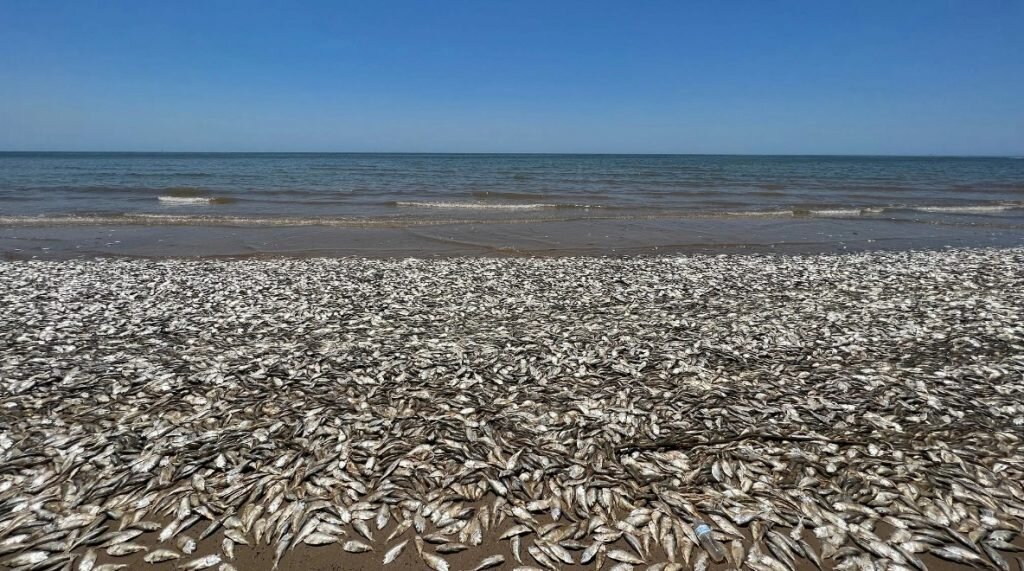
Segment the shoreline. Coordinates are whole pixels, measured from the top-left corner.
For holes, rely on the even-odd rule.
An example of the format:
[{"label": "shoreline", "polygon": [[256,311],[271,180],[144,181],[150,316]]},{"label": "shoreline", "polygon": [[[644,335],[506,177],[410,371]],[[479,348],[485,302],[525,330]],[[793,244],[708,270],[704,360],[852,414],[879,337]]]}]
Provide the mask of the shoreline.
[{"label": "shoreline", "polygon": [[319,257],[359,256],[373,258],[491,256],[533,256],[554,257],[764,252],[813,253],[884,250],[935,250],[948,248],[1024,246],[1024,219],[1010,217],[923,215],[922,219],[772,218],[657,218],[634,220],[573,220],[514,222],[468,222],[389,227],[283,226],[189,226],[167,225],[0,226],[0,259],[88,259],[94,257],[136,258]]},{"label": "shoreline", "polygon": [[[619,257],[274,258],[233,260],[127,259],[0,262],[0,496],[0,563],[24,555],[28,566],[79,564],[91,549],[100,563],[166,570],[206,557],[211,569],[270,569],[281,552],[279,569],[472,569],[487,557],[502,556],[496,570],[519,566],[593,569],[600,558],[606,568],[691,568],[812,569],[816,568],[943,569],[1016,565],[1024,540],[1024,247],[857,253]],[[708,521],[726,550],[728,563],[709,565],[693,534],[696,520]],[[157,565],[142,561],[161,548],[179,556]],[[392,564],[381,562],[401,541],[409,541]]]}]

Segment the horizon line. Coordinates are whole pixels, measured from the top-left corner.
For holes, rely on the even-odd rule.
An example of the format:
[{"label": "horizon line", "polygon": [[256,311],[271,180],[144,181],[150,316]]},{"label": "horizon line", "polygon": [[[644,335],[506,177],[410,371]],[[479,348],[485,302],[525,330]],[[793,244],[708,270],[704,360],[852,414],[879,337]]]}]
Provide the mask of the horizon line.
[{"label": "horizon line", "polygon": [[885,153],[740,153],[718,152],[579,152],[493,151],[210,151],[136,150],[130,151],[118,150],[11,150],[0,149],[0,154],[188,154],[198,155],[209,154],[234,154],[239,155],[266,154],[289,155],[317,154],[354,155],[526,155],[553,156],[723,156],[746,157],[851,157],[874,158],[1001,158],[1020,159],[1024,158],[1024,152],[1017,154],[913,154]]}]

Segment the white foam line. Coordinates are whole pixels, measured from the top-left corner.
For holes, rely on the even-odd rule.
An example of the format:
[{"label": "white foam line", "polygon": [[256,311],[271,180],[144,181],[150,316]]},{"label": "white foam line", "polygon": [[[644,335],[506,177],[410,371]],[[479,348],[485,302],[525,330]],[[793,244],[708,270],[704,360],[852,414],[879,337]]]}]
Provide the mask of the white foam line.
[{"label": "white foam line", "polygon": [[492,204],[472,202],[429,202],[407,201],[401,201],[394,203],[400,207],[439,208],[464,209],[489,209],[510,210],[554,208],[559,205],[553,204],[538,203],[522,204]]},{"label": "white foam line", "polygon": [[809,212],[811,216],[833,217],[854,216],[858,216],[862,213],[861,209],[822,209],[820,210],[810,210]]},{"label": "white foam line", "polygon": [[975,213],[1000,212],[1020,207],[1020,205],[968,205],[964,206],[925,206],[915,207],[912,209],[923,212],[940,213]]},{"label": "white foam line", "polygon": [[779,210],[775,211],[731,211],[723,213],[728,216],[747,217],[782,217],[793,216],[794,212],[791,210]]},{"label": "white foam line", "polygon": [[163,203],[167,203],[172,205],[177,204],[210,204],[214,198],[210,197],[188,197],[166,196],[159,196],[158,200]]}]

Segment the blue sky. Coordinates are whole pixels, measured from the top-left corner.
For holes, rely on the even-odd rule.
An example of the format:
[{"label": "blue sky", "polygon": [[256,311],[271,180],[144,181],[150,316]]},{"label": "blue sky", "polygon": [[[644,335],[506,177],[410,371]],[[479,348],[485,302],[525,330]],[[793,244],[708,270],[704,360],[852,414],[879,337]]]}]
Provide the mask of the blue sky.
[{"label": "blue sky", "polygon": [[943,154],[1024,155],[1024,0],[620,1],[532,1],[196,2],[0,0],[0,150],[388,151]]}]

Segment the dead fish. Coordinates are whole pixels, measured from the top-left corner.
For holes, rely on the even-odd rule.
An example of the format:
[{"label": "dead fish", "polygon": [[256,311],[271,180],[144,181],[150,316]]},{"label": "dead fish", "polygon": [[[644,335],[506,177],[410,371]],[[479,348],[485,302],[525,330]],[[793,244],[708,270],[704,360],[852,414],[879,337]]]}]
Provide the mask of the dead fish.
[{"label": "dead fish", "polygon": [[204,556],[181,565],[177,568],[187,571],[193,571],[205,569],[218,565],[222,562],[220,555],[216,554],[212,554],[210,555]]},{"label": "dead fish", "polygon": [[365,538],[369,541],[373,542],[372,536],[372,532],[367,524],[362,520],[352,520],[352,527],[358,532]]},{"label": "dead fish", "polygon": [[46,560],[49,556],[48,552],[40,551],[29,551],[0,561],[0,565],[12,568],[36,564]]},{"label": "dead fish", "polygon": [[527,553],[540,565],[548,569],[557,569],[558,565],[542,550],[537,545],[531,545],[527,547]]},{"label": "dead fish", "polygon": [[541,548],[556,559],[568,565],[572,565],[575,563],[572,555],[568,550],[557,544],[553,543],[545,543]]},{"label": "dead fish", "polygon": [[83,556],[78,565],[78,571],[91,571],[94,569],[97,558],[97,554],[95,550],[89,548]]},{"label": "dead fish", "polygon": [[521,552],[521,540],[520,536],[513,536],[510,541],[510,545],[509,546],[514,558],[517,562],[522,563]]},{"label": "dead fish", "polygon": [[980,555],[976,554],[956,545],[949,545],[939,548],[931,549],[930,553],[940,558],[959,563],[974,563],[983,561]]},{"label": "dead fish", "polygon": [[113,532],[105,535],[105,545],[109,546],[127,542],[134,539],[143,533],[143,531],[139,529],[131,529],[123,531]]},{"label": "dead fish", "polygon": [[77,514],[71,514],[65,517],[61,518],[57,521],[57,529],[61,531],[65,531],[82,528],[87,526],[96,520],[96,516],[91,514],[79,513]]},{"label": "dead fish", "polygon": [[387,551],[384,556],[383,560],[383,564],[389,564],[396,560],[400,555],[408,543],[408,540],[405,540],[394,546]]},{"label": "dead fish", "polygon": [[580,560],[580,564],[583,565],[589,564],[594,558],[597,554],[599,550],[604,548],[604,544],[599,542],[595,542],[585,549],[581,555]]},{"label": "dead fish", "polygon": [[504,532],[499,536],[499,539],[508,539],[512,537],[522,535],[531,532],[531,530],[528,526],[522,525],[515,525],[510,528]]},{"label": "dead fish", "polygon": [[357,540],[348,540],[343,546],[343,550],[347,552],[354,553],[359,553],[371,551],[374,549],[371,546],[367,544]]},{"label": "dead fish", "polygon": [[[0,437],[0,561],[38,551],[44,560],[20,566],[33,571],[96,567],[96,551],[131,554],[145,562],[205,545],[218,545],[224,571],[238,543],[273,551],[275,565],[297,545],[358,545],[354,552],[372,551],[371,532],[388,534],[387,547],[412,535],[425,567],[499,536],[516,559],[552,571],[576,562],[602,569],[640,566],[655,571],[713,567],[691,528],[696,519],[714,522],[731,567],[763,571],[791,571],[805,566],[926,571],[918,555],[931,552],[961,564],[1005,571],[1024,516],[1019,474],[1023,406],[1015,387],[1024,370],[1015,348],[1024,346],[1016,294],[1024,248],[784,257],[689,257],[532,260],[256,260],[239,264],[166,260],[7,264],[0,269],[0,335],[0,409],[8,412]],[[983,417],[985,431],[963,433],[946,428]],[[167,543],[139,553],[145,530]],[[407,540],[382,554],[388,564],[400,559]]]},{"label": "dead fish", "polygon": [[1018,546],[1014,544],[1009,543],[1004,540],[1000,540],[990,539],[985,542],[992,547],[1001,551],[1012,552],[1019,552],[1024,551],[1024,547]]},{"label": "dead fish", "polygon": [[469,546],[465,544],[459,543],[447,543],[439,545],[434,549],[439,553],[448,554],[457,553],[465,550],[469,548]]},{"label": "dead fish", "polygon": [[440,557],[426,551],[419,553],[426,565],[435,571],[449,571],[449,566],[447,561]]},{"label": "dead fish", "polygon": [[314,532],[303,538],[303,543],[314,546],[319,546],[337,543],[340,539],[339,537],[321,532]]},{"label": "dead fish", "polygon": [[643,564],[643,560],[640,558],[630,553],[620,549],[615,549],[607,551],[607,557],[616,561],[633,565],[638,565]]},{"label": "dead fish", "polygon": [[250,544],[248,540],[245,536],[239,529],[229,528],[224,531],[224,535],[229,539],[238,544],[246,545]]},{"label": "dead fish", "polygon": [[197,548],[197,543],[194,539],[187,535],[181,535],[175,540],[175,544],[185,555],[192,554]]},{"label": "dead fish", "polygon": [[482,560],[472,571],[480,571],[501,565],[505,562],[505,558],[501,555],[493,555],[495,556],[490,556]]},{"label": "dead fish", "polygon": [[[693,567],[693,571],[708,571],[710,564],[710,558],[707,552],[703,551],[700,551],[697,556],[694,562]],[[782,571],[782,569],[774,570],[775,571]]]},{"label": "dead fish", "polygon": [[117,557],[129,555],[141,551],[147,550],[146,547],[138,544],[127,543],[112,545],[106,549],[106,554]]},{"label": "dead fish", "polygon": [[143,558],[147,563],[157,563],[176,559],[180,558],[180,554],[174,551],[166,549],[158,549],[146,554]]}]

